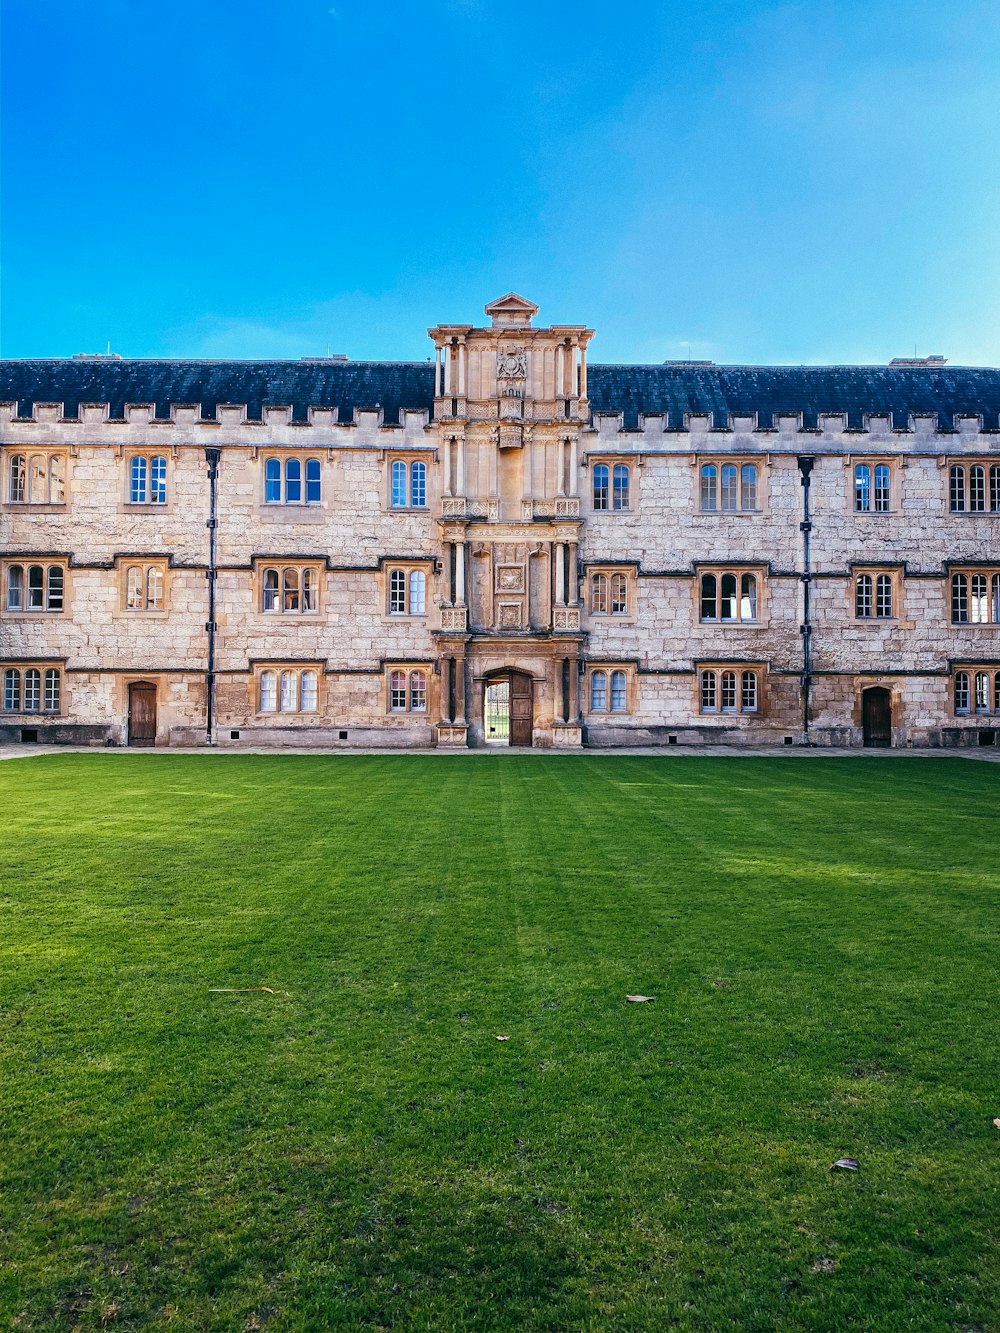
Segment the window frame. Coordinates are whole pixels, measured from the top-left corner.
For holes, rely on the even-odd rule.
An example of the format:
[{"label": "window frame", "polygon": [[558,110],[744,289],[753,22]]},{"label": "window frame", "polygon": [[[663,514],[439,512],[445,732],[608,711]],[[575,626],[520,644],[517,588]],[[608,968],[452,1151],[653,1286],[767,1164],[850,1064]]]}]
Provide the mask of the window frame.
[{"label": "window frame", "polygon": [[[897,623],[904,619],[903,595],[904,583],[902,570],[898,566],[852,565],[849,583],[850,615],[853,623],[860,624],[890,624]],[[885,587],[889,588],[890,608],[888,612],[878,609],[884,605]],[[865,601],[866,595],[871,609],[866,615],[859,609]],[[870,585],[866,594],[862,584],[862,580],[870,580]]]},{"label": "window frame", "polygon": [[[585,572],[585,586],[586,592],[585,605],[587,615],[602,622],[628,623],[634,621],[636,614],[637,583],[634,566],[604,564],[587,566]],[[598,580],[602,580],[604,590],[603,609],[595,605]],[[616,602],[620,605],[623,590],[625,599],[624,609],[614,610]]]},{"label": "window frame", "polygon": [[[386,455],[386,509],[390,511],[424,513],[431,507],[429,498],[431,474],[430,465],[434,460],[432,452],[425,453],[397,452]],[[395,483],[396,469],[400,466],[405,467],[405,484],[402,501],[396,501],[397,488]],[[422,474],[416,471],[422,468]],[[419,495],[419,501],[414,500]]]},{"label": "window frame", "polygon": [[591,483],[588,491],[591,512],[597,514],[619,514],[636,512],[635,498],[638,470],[637,461],[633,455],[598,455],[587,460],[591,470]]},{"label": "window frame", "polygon": [[[129,616],[165,616],[168,609],[168,562],[164,559],[119,559],[119,576],[120,610]],[[140,572],[140,595],[141,605],[130,605],[130,583],[133,569]],[[151,604],[150,590],[154,574],[159,577],[159,605]]]},{"label": "window frame", "polygon": [[[762,718],[766,716],[766,667],[762,662],[742,661],[700,661],[695,663],[693,693],[693,710],[698,716],[719,718],[728,717],[745,717]],[[713,704],[706,704],[706,684],[711,680]],[[746,701],[751,692],[754,701],[751,705]],[[748,690],[748,678],[752,678],[752,689]],[[724,702],[728,698],[732,703]]]},{"label": "window frame", "polygon": [[[0,717],[63,717],[65,710],[65,671],[63,662],[43,661],[0,662]],[[11,698],[10,681],[15,675],[17,679],[17,707],[7,707]],[[51,683],[55,680],[56,702],[54,708],[46,705],[51,696]],[[31,678],[31,697],[37,699],[37,707],[28,708],[29,692],[29,675]]]},{"label": "window frame", "polygon": [[[3,450],[3,465],[0,477],[0,503],[14,507],[41,511],[65,508],[68,501],[68,470],[69,450],[64,447],[6,445]],[[44,460],[45,498],[32,499],[35,462],[40,459]],[[20,462],[20,498],[15,498],[14,474],[16,462]]]},{"label": "window frame", "polygon": [[[269,510],[286,508],[297,509],[312,509],[321,508],[323,504],[323,453],[314,449],[296,451],[269,449],[260,453],[261,506]],[[268,474],[272,464],[277,466],[277,478],[271,478]],[[290,489],[295,485],[298,489],[298,498],[290,497]],[[318,487],[318,493],[314,498],[310,498],[310,487]],[[298,470],[297,478],[290,475],[293,465]],[[272,486],[276,486],[277,494],[272,498],[270,491]]]},{"label": "window frame", "polygon": [[[631,716],[634,711],[634,665],[626,662],[598,662],[588,663],[583,685],[586,716],[606,718]],[[595,704],[595,689],[603,681],[603,705]],[[615,706],[616,698],[621,701],[621,706]]]},{"label": "window frame", "polygon": [[[710,517],[749,518],[762,514],[766,508],[766,484],[767,460],[762,454],[732,454],[694,455],[694,491],[693,504],[694,512]],[[724,486],[735,490],[733,506],[724,507]],[[752,480],[745,475],[747,468],[755,468],[756,475]],[[705,504],[708,490],[715,496],[712,505]],[[735,469],[735,477],[730,480],[724,475],[727,469]],[[714,470],[713,477],[706,478],[705,473]]]},{"label": "window frame", "polygon": [[[69,604],[70,583],[68,562],[34,554],[6,557],[0,564],[0,607],[5,615],[19,617],[66,614]],[[16,570],[20,570],[20,606],[11,606],[10,596],[14,582],[12,573]],[[36,585],[40,595],[40,604],[31,606],[32,593]],[[32,573],[36,570],[40,571],[40,580],[35,580]]]},{"label": "window frame", "polygon": [[[1000,515],[1000,460],[995,455],[984,457],[949,457],[944,460],[943,469],[945,493],[945,512],[952,516],[987,517]],[[980,482],[982,489],[982,507],[973,508]],[[957,490],[956,479],[961,481],[961,504],[956,508]]]},{"label": "window frame", "polygon": [[[980,629],[985,626],[1000,626],[1000,565],[963,565],[959,566],[949,566],[946,584],[946,601],[951,625]],[[974,601],[981,596],[985,604],[985,616],[980,615]],[[974,591],[975,582],[981,578],[986,585],[982,594]],[[964,605],[964,616],[955,614]]]},{"label": "window frame", "polygon": [[[693,582],[694,620],[697,625],[723,628],[740,627],[756,629],[766,626],[768,605],[766,568],[759,565],[723,564],[698,564]],[[735,579],[735,616],[722,616],[726,595],[724,588],[726,579]],[[705,580],[714,578],[715,586],[713,597],[716,613],[715,617],[706,617],[704,613],[706,602]],[[751,596],[754,615],[744,615],[744,601],[747,596],[746,582],[753,579]]]},{"label": "window frame", "polygon": [[[166,512],[169,508],[173,485],[171,450],[128,448],[124,456],[125,465],[124,474],[125,493],[124,502],[129,511],[138,510],[156,512]],[[144,462],[143,477],[143,498],[133,499],[134,489],[133,477],[135,470],[135,464],[140,461]],[[162,499],[153,499],[154,485],[162,489]]]},{"label": "window frame", "polygon": [[[269,617],[319,617],[323,611],[325,583],[325,566],[317,561],[301,561],[284,558],[272,559],[258,557],[255,561],[255,605],[258,614]],[[307,581],[312,587],[314,606],[306,606]],[[272,573],[276,575],[276,586],[270,587],[268,575]],[[267,606],[268,600],[274,600],[274,605]],[[287,605],[294,598],[297,605]]]},{"label": "window frame", "polygon": [[[964,663],[953,669],[949,683],[949,701],[952,714],[957,718],[1000,717],[1000,663]],[[985,678],[986,707],[979,707],[980,678]],[[959,703],[961,698],[965,700],[964,705]]]},{"label": "window frame", "polygon": [[[406,618],[420,619],[426,618],[432,568],[430,560],[418,562],[393,562],[385,565],[383,572],[384,586],[384,615],[395,621]],[[414,580],[419,577],[423,583],[420,609],[413,609],[414,593]]]},{"label": "window frame", "polygon": [[[849,455],[844,462],[849,469],[848,507],[856,516],[864,518],[897,513],[900,507],[898,493],[898,459],[883,455]],[[866,503],[863,507],[860,503],[858,473],[862,469],[867,470]],[[885,494],[881,495],[879,472],[883,469],[887,472]]]},{"label": "window frame", "polygon": [[[433,666],[425,662],[392,661],[385,664],[384,679],[384,709],[387,716],[429,718],[431,714]],[[401,702],[394,702],[394,697],[398,697],[401,692],[404,697]]]},{"label": "window frame", "polygon": [[[325,675],[323,665],[317,662],[268,661],[255,664],[251,684],[253,694],[251,710],[256,719],[290,717],[322,717],[325,704]],[[310,677],[316,688],[312,693],[314,707],[302,707],[306,696],[305,682]],[[284,707],[287,681],[294,681],[294,707]],[[273,699],[273,707],[265,707],[265,684],[267,684],[268,697]]]}]

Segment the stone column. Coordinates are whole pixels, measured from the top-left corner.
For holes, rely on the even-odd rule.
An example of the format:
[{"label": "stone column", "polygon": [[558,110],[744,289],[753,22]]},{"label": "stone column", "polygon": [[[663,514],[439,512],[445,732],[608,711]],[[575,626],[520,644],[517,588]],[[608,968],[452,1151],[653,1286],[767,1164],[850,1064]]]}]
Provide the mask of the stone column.
[{"label": "stone column", "polygon": [[566,603],[565,574],[565,543],[559,541],[554,544],[554,550],[556,562],[556,604],[564,607]]},{"label": "stone column", "polygon": [[568,495],[574,497],[578,494],[578,441],[576,435],[570,437],[570,471],[569,484],[567,492]]},{"label": "stone column", "polygon": [[457,465],[457,486],[456,493],[460,496],[465,496],[465,454],[466,444],[464,436],[456,437]]},{"label": "stone column", "polygon": [[458,385],[457,396],[462,397],[466,396],[466,360],[467,348],[463,339],[458,345]]},{"label": "stone column", "polygon": [[442,349],[440,345],[435,344],[435,397],[442,397]]},{"label": "stone column", "polygon": [[465,541],[460,541],[455,543],[456,551],[456,573],[455,577],[456,587],[456,606],[462,607],[466,606],[465,554]]},{"label": "stone column", "polygon": [[569,715],[568,720],[570,724],[578,725],[580,721],[579,688],[579,659],[572,656],[569,660]]},{"label": "stone column", "polygon": [[577,556],[578,544],[575,540],[568,543],[569,557],[569,568],[568,573],[569,583],[567,599],[567,604],[575,607],[578,603],[579,580],[577,574]]},{"label": "stone column", "polygon": [[463,650],[461,655],[454,658],[456,675],[455,684],[455,706],[456,716],[454,720],[456,726],[467,726],[465,711],[466,707],[466,658]]},{"label": "stone column", "polygon": [[444,490],[445,495],[450,496],[454,495],[452,480],[453,437],[446,435],[444,443],[444,479],[445,483]]}]

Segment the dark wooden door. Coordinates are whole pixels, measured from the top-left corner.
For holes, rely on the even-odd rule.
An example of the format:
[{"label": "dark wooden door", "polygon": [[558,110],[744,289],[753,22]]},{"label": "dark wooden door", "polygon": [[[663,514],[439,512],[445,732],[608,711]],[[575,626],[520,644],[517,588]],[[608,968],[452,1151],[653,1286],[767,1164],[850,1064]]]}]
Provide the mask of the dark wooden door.
[{"label": "dark wooden door", "polygon": [[891,696],[889,690],[881,687],[874,687],[863,691],[863,729],[865,746],[886,747],[891,746]]},{"label": "dark wooden door", "polygon": [[154,746],[156,737],[156,685],[149,682],[136,682],[129,685],[128,742],[130,746]]},{"label": "dark wooden door", "polygon": [[512,673],[510,693],[510,744],[516,746],[532,746],[533,685],[531,676],[519,673]]}]

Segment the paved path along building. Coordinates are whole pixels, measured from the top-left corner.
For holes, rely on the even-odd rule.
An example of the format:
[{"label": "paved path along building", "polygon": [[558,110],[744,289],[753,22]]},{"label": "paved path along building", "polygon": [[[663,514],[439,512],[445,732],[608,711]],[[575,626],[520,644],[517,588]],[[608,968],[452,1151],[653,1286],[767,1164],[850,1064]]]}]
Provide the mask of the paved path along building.
[{"label": "paved path along building", "polygon": [[940,357],[895,361],[887,367],[722,367],[694,361],[630,367],[587,364],[588,327],[535,327],[536,306],[512,293],[486,307],[488,326],[440,325],[430,330],[434,357],[425,363],[353,362],[344,357],[288,362],[143,361],[106,357],[0,362],[0,742],[60,741],[87,744],[372,747],[739,745],[991,745],[1000,730],[1000,370],[948,367]]}]

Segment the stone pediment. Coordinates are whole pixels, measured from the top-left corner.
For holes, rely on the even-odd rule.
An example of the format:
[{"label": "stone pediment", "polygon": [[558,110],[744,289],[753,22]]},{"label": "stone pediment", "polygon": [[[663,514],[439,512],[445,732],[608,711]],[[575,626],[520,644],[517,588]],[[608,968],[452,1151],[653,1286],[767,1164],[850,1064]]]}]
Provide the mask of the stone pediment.
[{"label": "stone pediment", "polygon": [[493,328],[525,328],[530,327],[532,319],[538,312],[539,306],[512,292],[484,306],[485,313],[491,317]]}]

